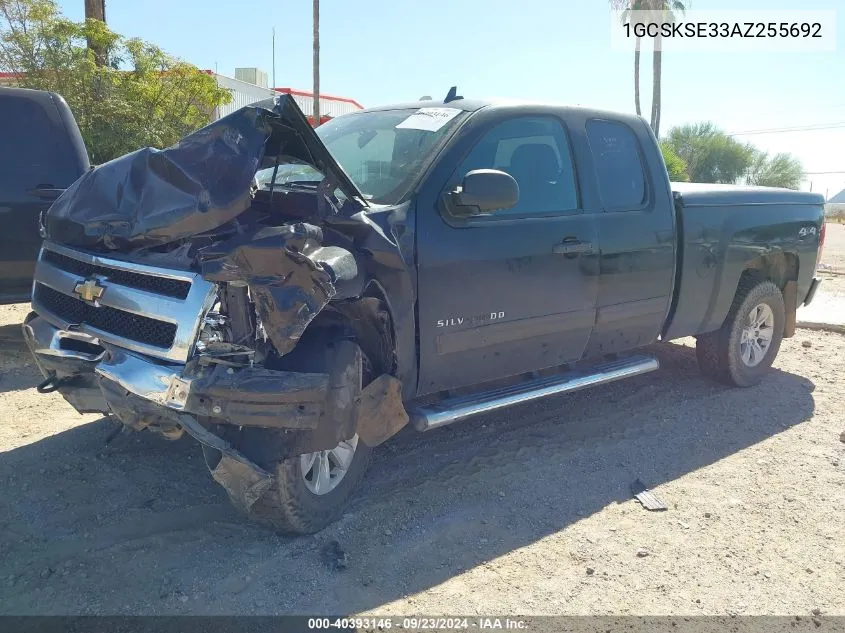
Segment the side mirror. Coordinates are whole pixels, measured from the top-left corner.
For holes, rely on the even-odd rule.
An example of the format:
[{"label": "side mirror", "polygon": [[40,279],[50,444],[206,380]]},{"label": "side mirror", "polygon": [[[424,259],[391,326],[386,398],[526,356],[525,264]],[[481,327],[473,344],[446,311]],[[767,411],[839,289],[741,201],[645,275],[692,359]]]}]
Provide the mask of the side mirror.
[{"label": "side mirror", "polygon": [[507,209],[514,207],[519,199],[519,188],[515,179],[510,175],[502,171],[491,169],[478,169],[467,173],[460,187],[452,193],[452,210],[456,215],[467,216],[492,212],[496,210]]}]

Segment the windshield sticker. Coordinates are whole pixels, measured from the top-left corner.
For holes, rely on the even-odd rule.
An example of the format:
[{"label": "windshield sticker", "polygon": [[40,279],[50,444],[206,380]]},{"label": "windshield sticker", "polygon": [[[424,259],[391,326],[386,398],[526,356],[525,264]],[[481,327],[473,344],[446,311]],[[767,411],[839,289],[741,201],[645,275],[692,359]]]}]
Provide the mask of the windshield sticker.
[{"label": "windshield sticker", "polygon": [[460,113],[461,109],[437,107],[430,108],[421,108],[404,120],[395,126],[398,129],[412,129],[436,132]]}]

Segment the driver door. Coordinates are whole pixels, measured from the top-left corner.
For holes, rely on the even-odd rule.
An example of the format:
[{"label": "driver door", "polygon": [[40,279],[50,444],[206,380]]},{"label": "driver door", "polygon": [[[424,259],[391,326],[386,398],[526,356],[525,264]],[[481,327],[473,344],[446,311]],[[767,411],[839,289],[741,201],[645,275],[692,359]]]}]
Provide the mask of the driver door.
[{"label": "driver door", "polygon": [[[595,323],[598,282],[598,249],[595,217],[581,208],[568,134],[560,118],[545,114],[538,116],[513,116],[488,123],[436,197],[421,196],[417,210],[418,312],[420,338],[419,394],[451,389],[577,361],[583,353]],[[463,218],[452,216],[442,202],[443,195],[454,189],[471,169],[494,168],[510,173],[519,184],[520,198],[514,208]],[[565,244],[577,244],[575,249],[561,248]]]}]

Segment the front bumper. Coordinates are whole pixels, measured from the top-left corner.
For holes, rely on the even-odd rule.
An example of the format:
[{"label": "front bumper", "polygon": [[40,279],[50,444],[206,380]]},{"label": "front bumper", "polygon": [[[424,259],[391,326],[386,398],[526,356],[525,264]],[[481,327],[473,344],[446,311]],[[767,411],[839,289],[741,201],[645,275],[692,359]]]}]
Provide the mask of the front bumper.
[{"label": "front bumper", "polygon": [[[100,412],[113,414],[133,428],[143,428],[165,421],[178,425],[180,413],[208,419],[211,423],[308,430],[316,428],[332,402],[338,400],[338,391],[349,374],[315,373],[276,371],[256,367],[228,368],[220,365],[206,366],[193,362],[183,364],[160,361],[112,346],[88,334],[58,328],[32,312],[23,324],[24,337],[43,375],[52,378],[52,385],[81,413]],[[346,365],[356,364],[360,373],[360,357],[343,359]]]}]

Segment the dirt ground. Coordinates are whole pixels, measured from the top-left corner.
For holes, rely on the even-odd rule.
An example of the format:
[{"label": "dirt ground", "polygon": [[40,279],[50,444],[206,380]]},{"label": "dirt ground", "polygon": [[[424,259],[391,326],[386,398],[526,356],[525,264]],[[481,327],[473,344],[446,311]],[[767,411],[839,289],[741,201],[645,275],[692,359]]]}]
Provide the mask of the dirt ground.
[{"label": "dirt ground", "polygon": [[825,244],[823,250],[821,261],[823,268],[828,268],[838,271],[845,272],[845,224],[826,223],[826,231]]},{"label": "dirt ground", "polygon": [[819,290],[829,294],[845,297],[845,224],[826,223],[826,236],[818,276],[823,280]]},{"label": "dirt ground", "polygon": [[[38,395],[33,387],[40,381],[17,332],[27,306],[0,306],[0,614],[275,614],[366,613],[387,615],[560,614],[811,614],[845,614],[845,445],[839,439],[845,428],[845,335],[802,330],[784,344],[773,374],[759,386],[745,390],[723,388],[700,377],[690,341],[653,346],[662,368],[650,375],[513,409],[422,435],[405,431],[382,447],[345,518],[316,536],[285,538],[244,522],[206,472],[198,445],[187,439],[169,443],[150,434],[134,434],[107,446],[104,441],[116,423],[96,416],[79,416],[56,394]],[[630,497],[629,485],[639,477],[670,507],[666,512],[648,512]],[[834,257],[830,233],[825,258]]]}]

